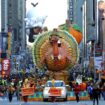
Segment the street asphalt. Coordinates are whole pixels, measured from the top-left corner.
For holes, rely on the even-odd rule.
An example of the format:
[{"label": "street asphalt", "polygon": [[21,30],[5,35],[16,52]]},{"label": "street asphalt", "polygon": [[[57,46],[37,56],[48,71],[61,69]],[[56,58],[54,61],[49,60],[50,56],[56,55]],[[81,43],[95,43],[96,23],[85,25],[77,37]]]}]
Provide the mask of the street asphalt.
[{"label": "street asphalt", "polygon": [[[21,101],[17,101],[16,98],[17,97],[14,97],[12,102],[9,102],[7,98],[4,98],[4,99],[0,97],[0,105],[93,105],[93,102],[89,100],[87,101],[81,101],[77,103],[76,101],[72,101],[62,102],[28,102],[26,103]],[[105,105],[105,100],[101,99],[99,102],[99,105]],[[95,105],[97,105],[96,103]]]}]

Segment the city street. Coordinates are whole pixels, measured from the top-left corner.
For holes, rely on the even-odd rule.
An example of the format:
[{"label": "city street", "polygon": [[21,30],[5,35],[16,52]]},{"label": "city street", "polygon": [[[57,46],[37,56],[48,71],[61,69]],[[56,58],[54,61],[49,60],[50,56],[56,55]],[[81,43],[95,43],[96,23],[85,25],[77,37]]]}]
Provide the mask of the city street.
[{"label": "city street", "polygon": [[[0,105],[105,105],[105,0],[0,0]],[[99,97],[99,103],[97,102]]]},{"label": "city street", "polygon": [[[78,103],[75,101],[59,102],[29,102],[25,103],[20,101],[17,101],[16,98],[13,98],[13,101],[10,103],[7,98],[5,99],[0,98],[0,105],[93,105],[92,101],[81,101]],[[99,105],[105,105],[105,102],[102,98],[99,102]],[[97,105],[97,104],[96,103],[96,105]]]}]

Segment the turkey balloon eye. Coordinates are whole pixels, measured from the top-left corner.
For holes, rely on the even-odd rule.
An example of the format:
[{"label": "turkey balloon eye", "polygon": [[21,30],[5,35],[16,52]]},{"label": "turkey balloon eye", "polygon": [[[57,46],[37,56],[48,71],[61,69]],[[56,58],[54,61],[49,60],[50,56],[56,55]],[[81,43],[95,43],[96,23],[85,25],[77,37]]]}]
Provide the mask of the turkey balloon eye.
[{"label": "turkey balloon eye", "polygon": [[61,47],[61,43],[58,43],[58,47]]},{"label": "turkey balloon eye", "polygon": [[58,40],[58,47],[61,47],[61,42],[62,41]]}]

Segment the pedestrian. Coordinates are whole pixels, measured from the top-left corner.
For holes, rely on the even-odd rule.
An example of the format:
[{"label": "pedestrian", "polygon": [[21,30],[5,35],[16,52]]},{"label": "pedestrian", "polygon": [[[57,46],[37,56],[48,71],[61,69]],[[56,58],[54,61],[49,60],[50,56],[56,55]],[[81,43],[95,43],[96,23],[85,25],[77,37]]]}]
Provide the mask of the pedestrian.
[{"label": "pedestrian", "polygon": [[74,85],[74,90],[76,98],[76,101],[79,102],[79,99],[80,87],[78,83],[76,83],[75,87]]},{"label": "pedestrian", "polygon": [[95,85],[93,88],[93,105],[95,105],[95,100],[97,103],[97,105],[99,105],[99,91],[98,86]]}]

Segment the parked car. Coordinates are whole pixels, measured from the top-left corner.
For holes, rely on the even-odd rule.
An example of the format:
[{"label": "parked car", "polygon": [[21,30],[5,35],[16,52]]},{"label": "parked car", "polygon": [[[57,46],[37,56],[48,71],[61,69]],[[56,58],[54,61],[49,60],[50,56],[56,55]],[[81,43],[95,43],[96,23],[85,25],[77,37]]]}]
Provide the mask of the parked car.
[{"label": "parked car", "polygon": [[50,80],[48,81],[47,81],[44,87],[43,92],[43,101],[48,101],[48,99],[51,99],[49,98],[54,97],[58,99],[64,99],[62,100],[67,101],[67,86],[69,85],[65,85],[65,82],[61,80],[54,80],[54,82],[53,84],[51,80]]}]

